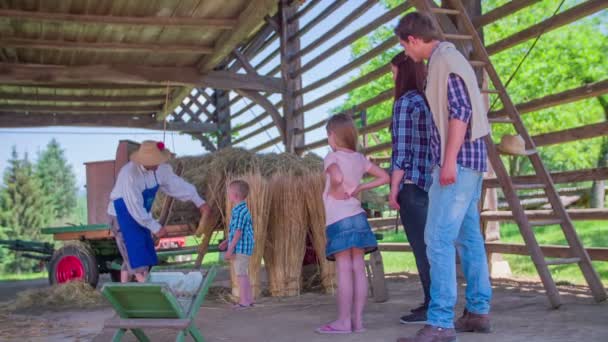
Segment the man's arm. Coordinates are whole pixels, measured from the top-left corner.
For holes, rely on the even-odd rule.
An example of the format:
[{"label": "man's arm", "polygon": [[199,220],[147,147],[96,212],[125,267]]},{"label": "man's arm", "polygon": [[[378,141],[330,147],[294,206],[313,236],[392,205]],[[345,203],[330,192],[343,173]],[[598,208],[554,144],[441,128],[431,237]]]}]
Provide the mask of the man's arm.
[{"label": "man's arm", "polygon": [[469,96],[466,89],[466,86],[462,78],[454,74],[450,74],[448,81],[448,107],[449,115],[448,136],[446,142],[444,162],[441,168],[440,177],[440,184],[444,186],[452,184],[456,181],[456,168],[457,158],[463,143],[472,114],[472,108]]}]

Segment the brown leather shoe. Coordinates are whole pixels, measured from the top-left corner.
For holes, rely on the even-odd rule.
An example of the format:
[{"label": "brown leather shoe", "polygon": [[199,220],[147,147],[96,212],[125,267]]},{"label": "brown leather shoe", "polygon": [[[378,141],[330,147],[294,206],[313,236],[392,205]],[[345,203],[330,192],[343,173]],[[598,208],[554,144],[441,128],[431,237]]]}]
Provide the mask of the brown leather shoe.
[{"label": "brown leather shoe", "polygon": [[456,333],[454,329],[449,329],[437,327],[429,325],[425,325],[422,329],[417,332],[416,336],[410,337],[399,338],[396,342],[456,342],[457,338]]},{"label": "brown leather shoe", "polygon": [[455,322],[455,332],[472,332],[487,333],[491,333],[491,326],[490,319],[488,314],[476,314],[468,312],[469,311],[465,309],[462,316]]}]

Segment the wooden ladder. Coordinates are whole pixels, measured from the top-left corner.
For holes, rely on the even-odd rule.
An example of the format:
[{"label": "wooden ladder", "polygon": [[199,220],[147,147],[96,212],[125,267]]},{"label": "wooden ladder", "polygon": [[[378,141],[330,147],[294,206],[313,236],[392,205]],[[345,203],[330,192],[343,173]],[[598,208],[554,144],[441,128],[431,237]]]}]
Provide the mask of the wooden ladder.
[{"label": "wooden ladder", "polygon": [[[491,62],[488,54],[465,8],[460,0],[443,0],[443,7],[438,7],[433,0],[416,0],[415,5],[418,10],[428,13],[445,40],[471,43],[472,50],[470,62],[473,68],[480,68],[486,72],[493,89],[481,89],[482,93],[492,93],[497,94],[503,105],[507,117],[492,122],[511,123],[526,143],[526,156],[531,160],[539,184],[519,184],[513,183],[499,154],[499,150],[492,140],[491,134],[485,137],[489,159],[512,212],[513,220],[518,224],[520,232],[530,252],[531,257],[541,279],[552,307],[556,308],[561,305],[560,294],[547,266],[570,264],[578,264],[596,301],[602,301],[607,298],[606,291],[597,273],[593,267],[589,256],[579,238],[568,214],[559,197],[550,174],[545,167],[533,141],[527,131],[516,108],[512,102]],[[546,259],[535,236],[534,227],[560,224],[569,246],[570,256],[565,258]],[[528,218],[518,196],[517,191],[532,188],[544,189],[553,210],[552,219],[532,221]]]}]

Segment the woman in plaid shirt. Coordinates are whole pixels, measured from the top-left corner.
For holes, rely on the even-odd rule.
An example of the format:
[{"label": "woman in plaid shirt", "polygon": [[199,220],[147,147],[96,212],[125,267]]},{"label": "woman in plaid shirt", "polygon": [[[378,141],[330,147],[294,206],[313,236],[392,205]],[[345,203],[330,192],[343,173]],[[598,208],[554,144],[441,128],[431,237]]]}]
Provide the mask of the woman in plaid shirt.
[{"label": "woman in plaid shirt", "polygon": [[430,270],[424,238],[428,204],[428,193],[431,183],[432,166],[430,148],[431,131],[433,126],[432,117],[423,94],[423,84],[425,76],[425,67],[423,63],[416,63],[402,52],[392,59],[391,63],[395,85],[395,97],[391,129],[392,133],[391,186],[389,201],[391,207],[399,210],[406,235],[412,247],[424,295],[424,302],[399,319],[402,324],[415,323],[422,323],[426,321],[426,313],[430,299]]}]

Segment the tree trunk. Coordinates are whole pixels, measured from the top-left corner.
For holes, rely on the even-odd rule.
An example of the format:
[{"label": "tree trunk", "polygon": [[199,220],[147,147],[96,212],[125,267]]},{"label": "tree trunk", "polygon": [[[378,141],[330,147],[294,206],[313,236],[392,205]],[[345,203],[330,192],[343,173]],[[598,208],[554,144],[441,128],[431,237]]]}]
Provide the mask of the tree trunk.
[{"label": "tree trunk", "polygon": [[[605,180],[599,180],[593,182],[591,190],[590,203],[591,208],[605,208],[605,189],[606,185]],[[597,167],[608,167],[608,137],[603,137],[600,152],[598,158]],[[608,100],[601,96],[598,99],[604,110],[605,118],[608,122]]]}]

